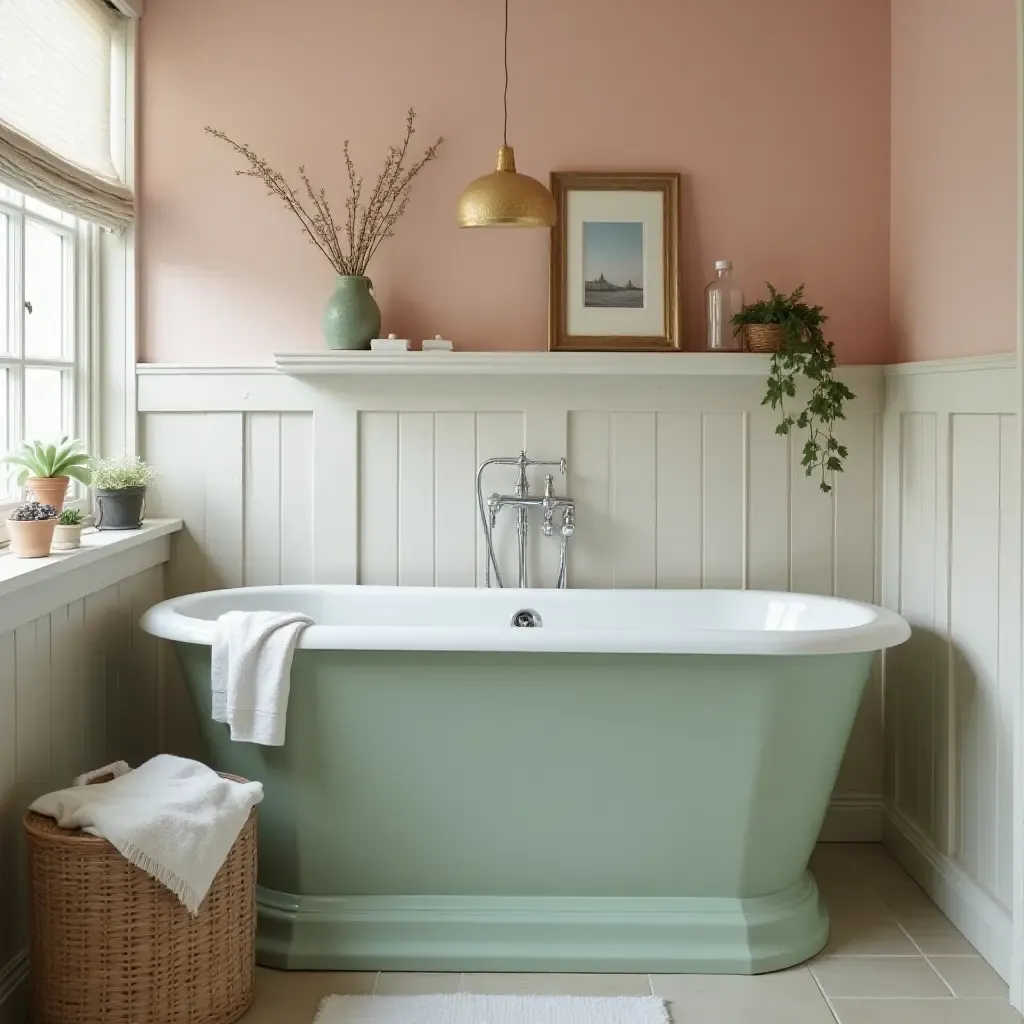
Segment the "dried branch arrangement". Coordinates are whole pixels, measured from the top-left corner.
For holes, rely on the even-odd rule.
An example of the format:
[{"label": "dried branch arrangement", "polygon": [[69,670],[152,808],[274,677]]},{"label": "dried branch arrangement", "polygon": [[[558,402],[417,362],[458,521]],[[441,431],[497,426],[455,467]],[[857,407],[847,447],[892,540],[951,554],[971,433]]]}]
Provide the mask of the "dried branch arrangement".
[{"label": "dried branch arrangement", "polygon": [[349,195],[345,202],[346,213],[343,224],[336,221],[324,189],[314,189],[302,165],[298,169],[306,199],[285,178],[247,145],[235,142],[222,131],[207,126],[205,131],[231,146],[249,164],[248,168],[236,171],[237,175],[258,178],[267,186],[269,195],[278,197],[299,220],[310,241],[320,249],[340,276],[364,276],[372,258],[384,240],[393,237],[395,225],[406,210],[413,180],[426,164],[435,159],[443,137],[427,148],[419,160],[406,167],[410,144],[414,133],[415,112],[411,107],[407,115],[405,135],[401,145],[390,147],[383,169],[367,202],[363,204],[363,176],[357,176],[349,150],[349,141],[345,139],[343,151],[349,182]]}]

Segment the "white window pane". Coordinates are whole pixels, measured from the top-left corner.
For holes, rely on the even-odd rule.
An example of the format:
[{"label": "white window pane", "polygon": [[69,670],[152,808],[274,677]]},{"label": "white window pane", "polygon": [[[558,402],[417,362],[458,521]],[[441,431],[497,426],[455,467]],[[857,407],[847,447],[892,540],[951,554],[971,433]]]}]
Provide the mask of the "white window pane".
[{"label": "white window pane", "polygon": [[[5,368],[0,368],[0,451],[5,452],[9,451],[12,446],[8,432],[9,420],[9,371]],[[6,478],[0,473],[0,495],[6,491],[3,483]]]},{"label": "white window pane", "polygon": [[62,354],[63,325],[65,289],[64,278],[64,236],[37,222],[25,220],[25,272],[24,291],[25,313],[25,354],[30,357],[60,358]]},{"label": "white window pane", "polygon": [[[8,453],[14,446],[10,434],[10,389],[11,383],[9,370],[4,369],[0,371],[0,442],[0,449]],[[11,471],[14,467],[4,464],[0,469],[0,500],[14,496],[17,492],[17,484]]]},{"label": "white window pane", "polygon": [[26,196],[24,202],[27,211],[69,226],[73,226],[75,221],[74,215],[65,212],[56,207],[51,206],[30,196]]},{"label": "white window pane", "polygon": [[62,372],[58,369],[26,367],[24,371],[24,440],[56,443],[63,434]]},{"label": "white window pane", "polygon": [[9,250],[9,216],[0,212],[0,351],[11,351],[13,344],[13,340],[10,336],[10,330],[8,304],[8,293],[11,282],[11,274]]},{"label": "white window pane", "polygon": [[19,192],[0,183],[0,200],[20,207],[23,203],[23,195]]},{"label": "white window pane", "polygon": [[[10,450],[13,446],[9,431],[10,407],[9,402],[10,390],[10,372],[5,368],[0,368],[0,449],[5,452]],[[0,469],[0,499],[10,496],[16,492],[17,486],[10,472],[14,468],[4,464]]]}]

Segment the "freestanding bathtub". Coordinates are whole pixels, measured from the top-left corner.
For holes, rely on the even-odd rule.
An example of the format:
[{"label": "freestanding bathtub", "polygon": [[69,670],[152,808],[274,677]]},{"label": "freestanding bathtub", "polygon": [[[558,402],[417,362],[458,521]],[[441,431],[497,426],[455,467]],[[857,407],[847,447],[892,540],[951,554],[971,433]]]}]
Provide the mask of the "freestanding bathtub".
[{"label": "freestanding bathtub", "polygon": [[[603,971],[755,973],[783,968],[815,955],[827,941],[828,917],[807,867],[875,652],[906,640],[910,627],[891,611],[837,599],[780,593],[708,591],[493,590],[302,586],[240,589],[191,595],[157,604],[142,619],[146,631],[175,641],[213,766],[265,783],[259,835],[259,961],[273,967],[316,969]],[[314,618],[295,653],[285,746],[269,748],[229,741],[227,727],[210,720],[210,649],[216,617],[230,609],[300,610]],[[533,611],[534,629],[511,625],[523,610]]]}]

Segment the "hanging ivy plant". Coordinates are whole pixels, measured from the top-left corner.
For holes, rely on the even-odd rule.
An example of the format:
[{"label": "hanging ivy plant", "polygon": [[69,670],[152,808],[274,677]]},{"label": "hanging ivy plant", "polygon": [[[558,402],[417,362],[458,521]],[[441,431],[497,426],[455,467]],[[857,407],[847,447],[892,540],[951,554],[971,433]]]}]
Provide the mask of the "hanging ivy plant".
[{"label": "hanging ivy plant", "polygon": [[[794,427],[806,432],[801,461],[807,477],[820,473],[820,489],[827,494],[832,490],[828,474],[842,472],[849,450],[837,440],[834,431],[836,421],[845,419],[844,403],[855,398],[853,392],[834,376],[836,364],[833,344],[824,340],[823,325],[828,319],[821,306],[812,306],[803,301],[804,289],[802,285],[789,295],[779,292],[768,282],[769,298],[746,305],[731,320],[737,331],[749,324],[778,325],[782,330],[783,338],[780,348],[772,354],[770,371],[762,404],[779,411],[781,418],[775,429],[777,434],[789,435]],[[812,387],[805,407],[795,416],[787,409],[786,401],[797,397],[797,376],[805,377]]]}]

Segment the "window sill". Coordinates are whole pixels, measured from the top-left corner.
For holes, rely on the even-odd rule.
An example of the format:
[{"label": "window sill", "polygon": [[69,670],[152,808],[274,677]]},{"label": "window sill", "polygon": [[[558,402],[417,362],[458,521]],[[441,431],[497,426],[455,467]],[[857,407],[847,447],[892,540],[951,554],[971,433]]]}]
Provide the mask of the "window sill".
[{"label": "window sill", "polygon": [[0,633],[6,632],[72,602],[116,584],[122,580],[169,560],[169,537],[182,529],[182,521],[177,519],[149,519],[139,531],[97,531],[90,528],[83,533],[81,548],[36,559],[20,559],[6,550],[0,552]]}]

